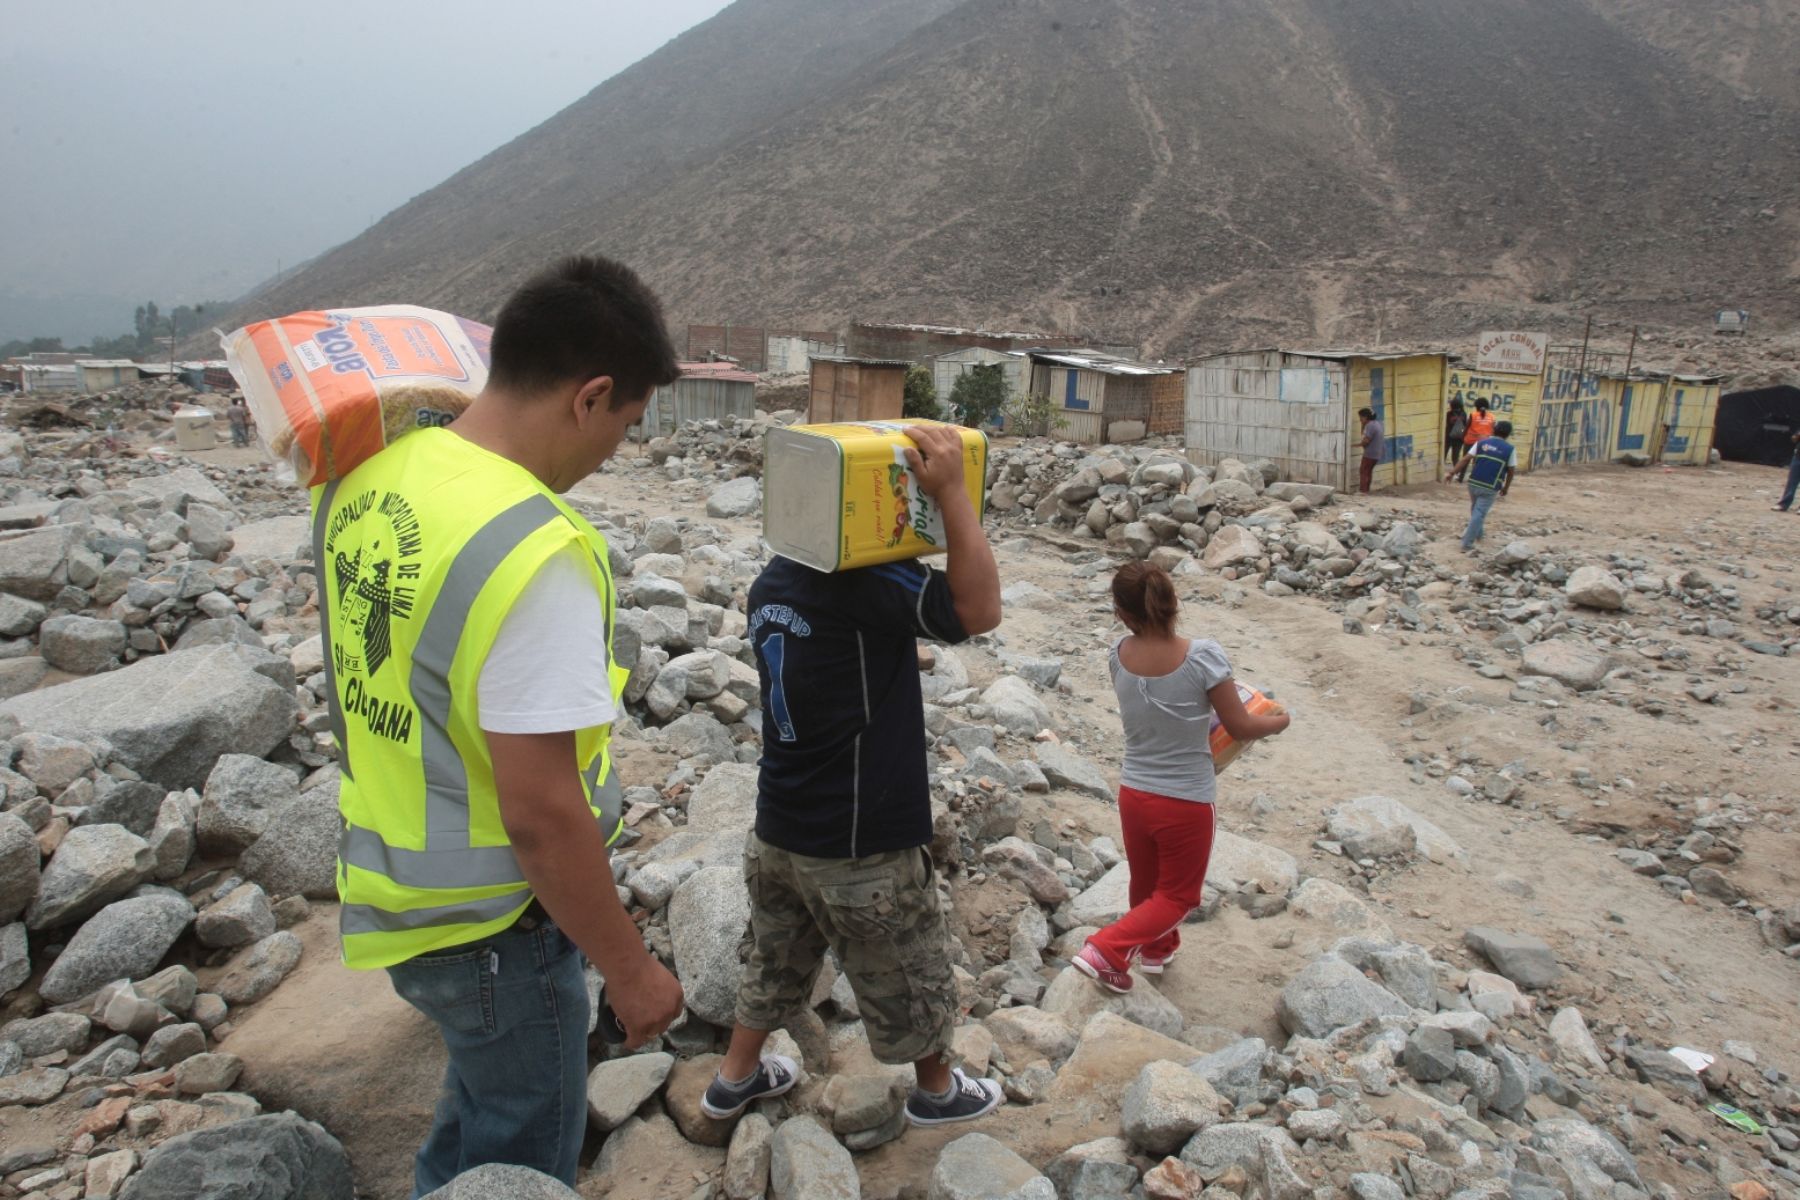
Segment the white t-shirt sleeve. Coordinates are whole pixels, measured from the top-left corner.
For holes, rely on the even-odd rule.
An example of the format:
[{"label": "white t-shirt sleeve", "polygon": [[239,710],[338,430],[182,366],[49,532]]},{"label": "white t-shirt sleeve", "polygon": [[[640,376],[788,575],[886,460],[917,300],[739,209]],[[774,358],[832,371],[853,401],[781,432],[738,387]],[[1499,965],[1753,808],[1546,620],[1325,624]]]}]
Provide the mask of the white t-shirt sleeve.
[{"label": "white t-shirt sleeve", "polygon": [[524,734],[568,732],[609,723],[617,716],[610,688],[603,602],[578,548],[553,555],[530,581],[504,621],[480,673],[478,684],[479,726],[489,733]]}]

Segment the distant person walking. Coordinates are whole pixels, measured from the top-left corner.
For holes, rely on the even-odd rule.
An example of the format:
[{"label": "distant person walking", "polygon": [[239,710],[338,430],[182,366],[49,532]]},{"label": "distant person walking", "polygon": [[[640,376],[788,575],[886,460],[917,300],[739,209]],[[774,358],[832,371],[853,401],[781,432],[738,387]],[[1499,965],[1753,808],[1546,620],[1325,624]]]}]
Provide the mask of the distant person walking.
[{"label": "distant person walking", "polygon": [[1116,572],[1111,586],[1115,615],[1130,632],[1113,646],[1108,662],[1127,742],[1119,795],[1121,827],[1129,868],[1129,910],[1125,916],[1091,936],[1072,964],[1102,988],[1118,994],[1131,991],[1133,960],[1145,974],[1161,974],[1181,944],[1179,926],[1199,903],[1214,838],[1216,782],[1209,737],[1214,712],[1234,739],[1246,741],[1278,734],[1290,724],[1288,714],[1251,714],[1245,709],[1224,650],[1216,640],[1183,638],[1175,629],[1180,609],[1171,578],[1163,568],[1146,562],[1131,562]]},{"label": "distant person walking", "polygon": [[1465,553],[1472,552],[1475,543],[1484,537],[1486,517],[1498,498],[1507,494],[1516,471],[1517,451],[1508,440],[1512,432],[1512,424],[1506,420],[1493,425],[1492,434],[1477,441],[1469,454],[1461,460],[1448,479],[1453,483],[1467,474],[1471,508],[1470,519],[1462,539],[1461,548]]},{"label": "distant person walking", "polygon": [[1460,397],[1450,400],[1446,419],[1445,436],[1444,440],[1446,460],[1453,465],[1459,461],[1466,451],[1467,444],[1464,439],[1469,427],[1469,416]]},{"label": "distant person walking", "polygon": [[249,446],[249,432],[250,416],[245,400],[240,397],[231,401],[227,414],[233,445],[239,447]]},{"label": "distant person walking", "polygon": [[1358,412],[1363,422],[1362,433],[1362,454],[1359,479],[1359,492],[1366,495],[1371,491],[1373,471],[1385,454],[1385,432],[1383,424],[1377,417],[1373,409],[1365,407]]},{"label": "distant person walking", "polygon": [[1784,491],[1779,501],[1774,507],[1775,511],[1787,512],[1792,510],[1797,490],[1800,486],[1800,432],[1796,432],[1790,436],[1793,443],[1793,454],[1788,466],[1788,473]]},{"label": "distant person walking", "polygon": [[1469,415],[1468,423],[1463,436],[1466,454],[1472,452],[1474,445],[1482,439],[1494,435],[1495,419],[1486,398],[1477,398],[1474,403],[1474,412]]}]

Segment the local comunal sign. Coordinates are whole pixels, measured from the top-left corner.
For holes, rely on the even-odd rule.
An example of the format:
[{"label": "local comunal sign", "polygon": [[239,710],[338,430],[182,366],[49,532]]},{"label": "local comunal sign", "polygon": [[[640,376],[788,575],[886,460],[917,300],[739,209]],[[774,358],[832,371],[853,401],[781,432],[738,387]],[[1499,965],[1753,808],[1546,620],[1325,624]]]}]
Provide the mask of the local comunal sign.
[{"label": "local comunal sign", "polygon": [[1480,337],[1476,365],[1476,371],[1539,375],[1544,369],[1548,345],[1548,334],[1505,331],[1501,332],[1484,332]]}]

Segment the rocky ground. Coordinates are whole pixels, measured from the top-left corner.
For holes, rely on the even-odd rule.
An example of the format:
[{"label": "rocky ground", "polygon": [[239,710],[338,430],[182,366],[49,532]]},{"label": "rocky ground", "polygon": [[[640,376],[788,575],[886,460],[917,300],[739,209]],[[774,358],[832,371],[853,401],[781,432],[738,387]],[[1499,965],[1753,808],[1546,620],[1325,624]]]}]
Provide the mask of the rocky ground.
[{"label": "rocky ground", "polygon": [[[922,654],[935,775],[935,852],[952,902],[967,1020],[957,1043],[967,1069],[1002,1080],[1010,1103],[976,1130],[906,1130],[895,1075],[871,1060],[850,990],[831,968],[782,1046],[807,1068],[803,1087],[725,1127],[697,1110],[730,1010],[747,907],[738,867],[754,796],[758,712],[742,599],[759,566],[756,431],[712,426],[634,449],[571,496],[608,534],[625,599],[616,651],[634,668],[618,756],[631,806],[615,883],[690,997],[687,1023],[638,1055],[614,1055],[595,1039],[585,1197],[1144,1197],[1585,1200],[1800,1194],[1800,1093],[1793,1084],[1800,920],[1795,803],[1799,519],[1767,512],[1778,473],[1764,468],[1596,469],[1526,476],[1494,513],[1483,554],[1460,556],[1461,493],[1434,486],[1360,500],[1275,481],[1255,462],[1196,472],[1166,445],[1089,452],[1047,442],[995,444],[990,524],[1008,591],[998,633]],[[172,454],[160,419],[113,398],[129,447],[109,455],[83,430],[40,419],[0,444],[0,734],[0,1196],[210,1197],[254,1176],[267,1196],[403,1197],[442,1067],[434,1033],[375,976],[336,962],[331,877],[336,812],[303,502],[248,451]],[[1203,907],[1168,973],[1109,1000],[1065,966],[1085,930],[1119,914],[1126,894],[1111,796],[1122,744],[1104,671],[1109,569],[1125,555],[1153,555],[1177,573],[1188,632],[1219,638],[1243,678],[1281,697],[1297,715],[1291,732],[1237,761],[1221,783],[1221,837]],[[452,1186],[457,1197],[568,1195],[505,1170]],[[1723,1101],[1761,1128],[1737,1130],[1707,1108]]]}]

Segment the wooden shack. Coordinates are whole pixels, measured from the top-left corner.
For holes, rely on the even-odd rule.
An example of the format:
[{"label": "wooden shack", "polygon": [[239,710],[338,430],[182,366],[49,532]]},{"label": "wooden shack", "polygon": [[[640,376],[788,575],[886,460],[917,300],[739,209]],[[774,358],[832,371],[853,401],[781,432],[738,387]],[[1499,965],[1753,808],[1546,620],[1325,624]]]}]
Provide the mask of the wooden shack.
[{"label": "wooden shack", "polygon": [[1031,365],[1029,394],[1050,398],[1053,408],[1054,436],[1084,445],[1140,440],[1151,432],[1158,394],[1180,386],[1184,368],[1165,364],[1140,362],[1095,350],[1027,351]]},{"label": "wooden shack", "polygon": [[1344,491],[1356,488],[1361,451],[1361,408],[1373,408],[1387,433],[1386,452],[1374,474],[1375,488],[1431,481],[1441,478],[1447,358],[1443,353],[1403,351],[1295,351],[1269,348],[1208,356],[1190,365],[1187,377],[1185,436],[1187,457],[1198,466],[1215,465],[1226,458],[1266,458],[1274,461],[1284,480],[1325,484]]},{"label": "wooden shack", "polygon": [[870,358],[841,355],[816,355],[811,358],[810,394],[807,421],[811,424],[884,420],[899,420],[903,415],[905,376],[912,363],[906,360]]}]

